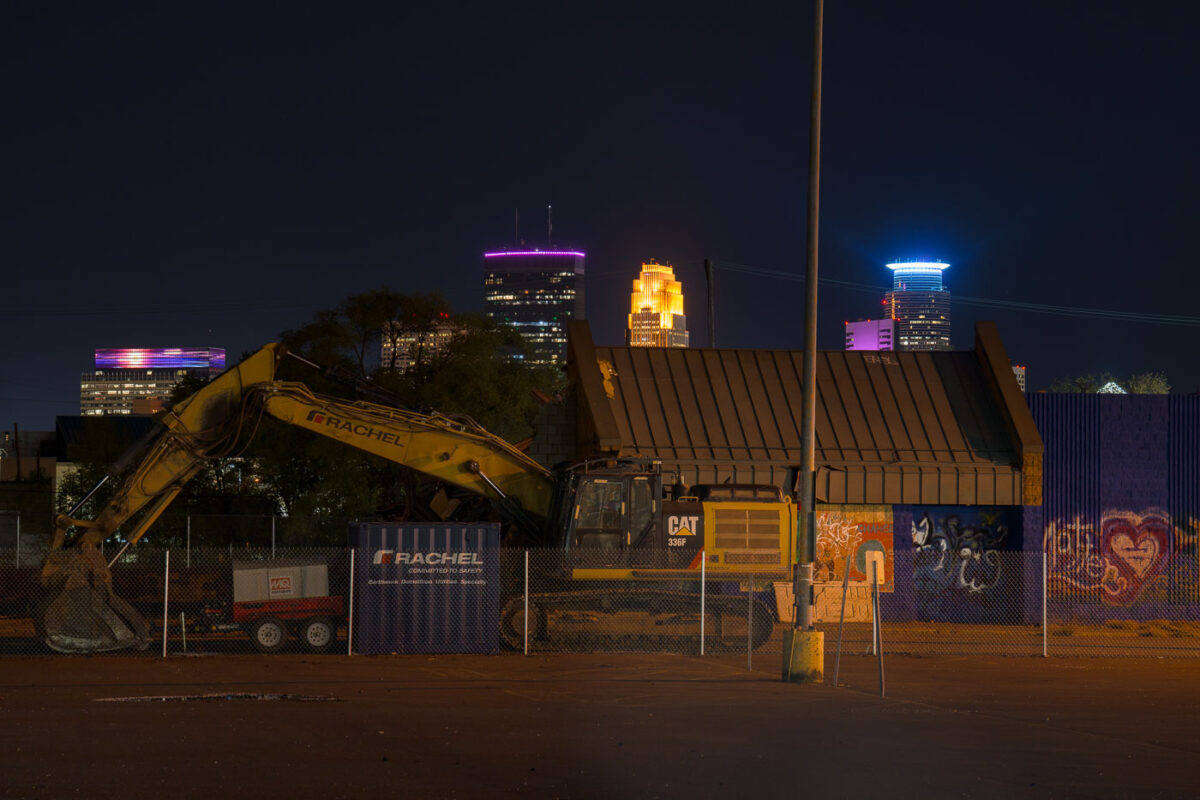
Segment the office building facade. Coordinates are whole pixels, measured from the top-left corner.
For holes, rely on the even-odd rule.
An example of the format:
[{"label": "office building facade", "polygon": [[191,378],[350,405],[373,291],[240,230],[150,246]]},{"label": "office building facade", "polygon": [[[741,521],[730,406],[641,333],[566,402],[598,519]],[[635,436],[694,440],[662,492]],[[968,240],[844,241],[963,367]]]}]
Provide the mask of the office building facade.
[{"label": "office building facade", "polygon": [[893,273],[893,290],[884,297],[890,317],[896,321],[896,349],[914,351],[942,351],[951,349],[951,294],[943,287],[942,274],[950,265],[940,262],[899,262],[886,265]]},{"label": "office building facade", "polygon": [[845,323],[845,351],[889,351],[894,350],[896,321],[892,319],[876,319]]},{"label": "office building facade", "polygon": [[380,335],[380,368],[406,373],[419,363],[427,363],[446,347],[460,330],[451,324],[447,314],[441,314],[439,318],[427,325],[418,326],[409,322],[397,320],[385,323]]},{"label": "office building facade", "polygon": [[557,250],[522,249],[485,252],[484,293],[485,310],[489,317],[520,332],[530,348],[529,362],[539,365],[560,365],[566,362],[567,324],[570,320],[584,318],[585,301],[584,288],[585,252],[570,250]]},{"label": "office building facade", "polygon": [[108,348],[95,350],[94,369],[80,375],[80,412],[81,416],[138,415],[153,415],[167,407],[172,392],[178,383],[189,376],[196,376],[209,380],[225,369],[225,349],[208,347],[204,348]]},{"label": "office building facade", "polygon": [[633,281],[633,290],[631,294],[631,311],[627,318],[626,344],[631,346],[654,347],[688,347],[689,342],[681,283],[676,279],[671,264],[658,264],[654,259],[642,264],[639,277]]}]

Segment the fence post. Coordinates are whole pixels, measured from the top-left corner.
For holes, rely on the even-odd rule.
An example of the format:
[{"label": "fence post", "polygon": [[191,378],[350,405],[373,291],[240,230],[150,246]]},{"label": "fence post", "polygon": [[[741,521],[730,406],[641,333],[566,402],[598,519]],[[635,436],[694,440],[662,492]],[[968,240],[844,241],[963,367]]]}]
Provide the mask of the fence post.
[{"label": "fence post", "polygon": [[524,649],[523,654],[528,656],[529,634],[529,552],[527,548],[524,552]]},{"label": "fence post", "polygon": [[1048,617],[1047,602],[1048,598],[1047,555],[1044,548],[1042,551],[1042,589],[1043,611],[1042,617],[1043,639],[1043,658],[1048,657]]},{"label": "fence post", "polygon": [[350,572],[349,591],[348,614],[347,656],[352,655],[352,641],[354,606],[355,561],[356,549],[352,548],[350,551]]},{"label": "fence post", "polygon": [[163,629],[162,646],[162,656],[164,659],[167,655],[168,612],[169,592],[169,576],[170,572],[169,561],[170,552],[168,549],[165,554],[164,579]]},{"label": "fence post", "polygon": [[872,637],[870,647],[870,654],[875,656],[877,647],[878,617],[877,610],[872,594],[872,598],[870,602],[872,622]]},{"label": "fence post", "polygon": [[840,665],[840,658],[842,647],[845,613],[846,602],[848,591],[848,585],[850,566],[853,555],[848,553],[846,559],[844,570],[842,593],[841,608],[839,622],[837,646],[833,679],[833,686],[836,688],[838,684],[838,677]]},{"label": "fence post", "polygon": [[753,612],[755,581],[755,576],[751,573],[748,595],[748,627],[747,640],[748,648],[747,652],[748,658],[748,671],[752,671],[753,633]]},{"label": "fence post", "polygon": [[271,558],[274,559],[276,554],[276,516],[272,513],[271,520]]},{"label": "fence post", "polygon": [[703,549],[701,552],[701,562],[702,566],[701,570],[700,615],[700,642],[699,653],[702,657],[705,652],[704,648],[705,628],[705,610],[706,588],[706,557]]},{"label": "fence post", "polygon": [[878,561],[869,561],[868,565],[871,572],[871,577],[873,601],[873,612],[876,622],[873,645],[877,649],[878,659],[880,690],[880,696],[885,698],[885,680],[882,647],[881,623],[879,619],[879,588]]},{"label": "fence post", "polygon": [[16,515],[16,539],[15,566],[19,568],[20,564],[20,512],[18,511]]},{"label": "fence post", "polygon": [[190,540],[191,516],[189,513],[186,518],[186,566],[190,568]]}]

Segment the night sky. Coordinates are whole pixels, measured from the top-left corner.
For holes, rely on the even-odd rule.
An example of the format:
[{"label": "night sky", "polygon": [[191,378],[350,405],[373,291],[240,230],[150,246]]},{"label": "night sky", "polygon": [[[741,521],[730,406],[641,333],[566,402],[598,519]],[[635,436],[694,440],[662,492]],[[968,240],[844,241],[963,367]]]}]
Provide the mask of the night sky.
[{"label": "night sky", "polygon": [[[631,284],[643,259],[671,262],[682,280],[693,344],[708,342],[702,259],[716,261],[718,346],[800,349],[802,335],[812,11],[808,3],[578,7],[574,4],[405,4],[32,3],[6,6],[0,24],[3,174],[0,425],[49,430],[58,414],[78,414],[78,380],[98,347],[224,346],[232,362],[353,293],[384,286],[401,291],[440,291],[461,311],[482,309],[482,250],[513,244],[515,207],[525,245],[546,245],[546,206],[553,204],[553,242],[587,251],[587,312],[598,344],[621,344]],[[844,320],[877,316],[891,260],[934,259],[950,262],[945,284],[958,297],[1064,307],[1055,313],[954,303],[954,346],[970,348],[975,320],[995,319],[1014,362],[1027,365],[1030,390],[1079,373],[1164,371],[1176,392],[1200,389],[1200,359],[1194,355],[1200,172],[1195,35],[1200,15],[1190,4],[831,2],[826,7],[820,260],[822,277],[841,282],[821,286],[819,347],[840,349]],[[1176,319],[1104,319],[1075,309],[1101,309]]]}]

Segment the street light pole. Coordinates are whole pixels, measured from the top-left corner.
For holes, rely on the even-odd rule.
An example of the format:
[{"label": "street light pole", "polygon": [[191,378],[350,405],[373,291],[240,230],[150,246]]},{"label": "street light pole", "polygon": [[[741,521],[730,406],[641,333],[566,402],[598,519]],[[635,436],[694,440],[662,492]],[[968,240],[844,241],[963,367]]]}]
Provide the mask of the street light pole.
[{"label": "street light pole", "polygon": [[802,396],[802,443],[799,496],[802,542],[798,574],[807,573],[807,589],[797,601],[803,613],[797,620],[797,627],[812,629],[811,592],[816,540],[814,504],[815,498],[815,435],[817,332],[820,140],[823,15],[823,0],[815,0],[810,128],[807,246],[804,352]]},{"label": "street light pole", "polygon": [[823,640],[820,633],[813,631],[812,593],[816,537],[814,504],[815,494],[815,442],[819,199],[820,132],[823,26],[823,0],[814,0],[814,23],[812,51],[809,174],[807,221],[807,258],[805,284],[805,317],[801,431],[801,463],[798,478],[799,523],[798,527],[797,556],[793,579],[795,610],[793,629],[787,639],[783,676],[785,680],[807,681],[821,679],[823,668]]}]

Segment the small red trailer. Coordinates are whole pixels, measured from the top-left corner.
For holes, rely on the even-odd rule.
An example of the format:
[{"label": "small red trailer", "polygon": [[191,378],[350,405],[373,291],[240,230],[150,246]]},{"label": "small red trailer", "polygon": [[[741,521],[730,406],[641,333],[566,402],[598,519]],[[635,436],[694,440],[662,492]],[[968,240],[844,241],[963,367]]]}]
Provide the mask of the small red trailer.
[{"label": "small red trailer", "polygon": [[329,594],[328,567],[325,562],[294,559],[276,559],[268,561],[233,562],[234,600],[232,610],[233,622],[246,631],[257,649],[266,653],[277,652],[285,647],[289,634],[294,634],[306,650],[323,653],[336,643],[338,628],[345,619],[345,606],[343,597]]}]

